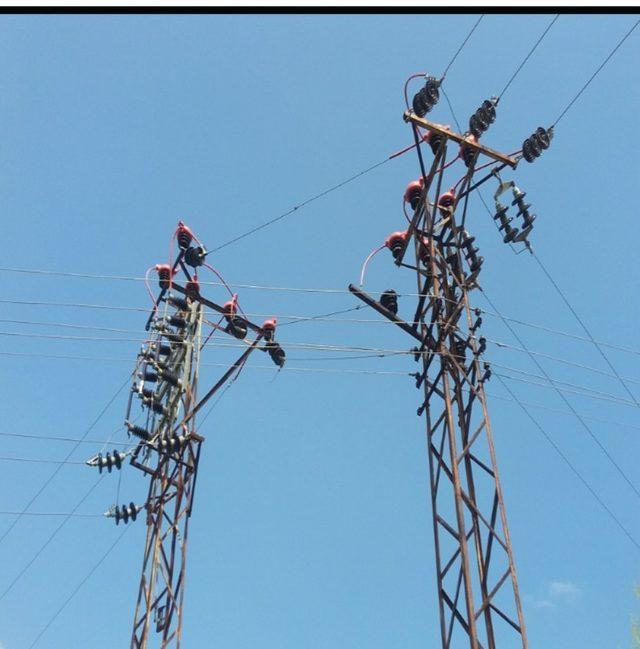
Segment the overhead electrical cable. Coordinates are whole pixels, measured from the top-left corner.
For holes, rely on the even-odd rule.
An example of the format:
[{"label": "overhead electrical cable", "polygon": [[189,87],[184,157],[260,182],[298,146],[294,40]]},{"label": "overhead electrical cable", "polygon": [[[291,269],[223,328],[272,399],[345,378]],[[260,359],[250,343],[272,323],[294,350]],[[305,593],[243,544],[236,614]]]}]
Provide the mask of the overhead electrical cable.
[{"label": "overhead electrical cable", "polygon": [[[27,503],[18,515],[0,537],[0,543],[7,537],[35,501],[45,490],[51,483],[61,470],[64,465],[60,463],[53,471]],[[113,396],[108,401],[81,437],[81,439],[85,439],[101,419],[123,390],[130,382],[130,377],[128,374],[125,382],[118,388]],[[69,460],[81,442],[74,444],[74,445],[64,459]]]},{"label": "overhead electrical cable", "polygon": [[[104,478],[106,474],[102,474],[97,479],[84,494],[69,513],[64,516],[62,520],[58,525],[51,533],[44,542],[18,572],[5,588],[0,595],[1,602],[9,592],[41,555],[65,525],[76,513],[78,509],[86,500],[93,491]],[[26,512],[18,512],[16,520],[19,520]]]},{"label": "overhead electrical cable", "polygon": [[565,463],[582,483],[592,496],[604,510],[636,548],[640,550],[640,544],[620,520],[606,504],[594,489],[568,458],[538,421],[532,415],[524,404],[499,376],[499,379],[504,387],[530,420]]},{"label": "overhead electrical cable", "polygon": [[[582,417],[575,409],[571,403],[564,394],[564,391],[556,385],[546,372],[535,356],[530,353],[530,357],[533,362],[552,385],[565,404],[572,412],[585,430],[617,472],[628,485],[638,498],[640,498],[640,491],[615,459]],[[521,346],[526,350],[527,346],[514,329],[507,321],[503,321]],[[500,313],[483,289],[482,293],[484,297],[496,313]]]},{"label": "overhead electrical cable", "polygon": [[323,197],[365,175],[392,160],[392,156],[372,165],[341,182],[313,196],[294,206],[285,212],[231,239],[208,251],[210,253],[216,252],[241,240],[267,227],[272,225],[299,210],[309,204]]},{"label": "overhead electrical cable", "polygon": [[[385,320],[354,318],[340,318],[330,317],[336,314],[357,310],[354,306],[353,308],[316,315],[301,315],[262,313],[246,313],[247,317],[272,317],[295,321],[317,321],[339,323],[353,323],[397,326],[393,323]],[[94,305],[78,303],[37,302],[9,301],[0,299],[0,303],[33,304],[55,307],[71,307],[137,311],[148,312],[148,309],[105,305]],[[507,320],[513,323],[548,333],[593,344],[590,338],[563,331],[535,323],[507,316],[502,316]],[[596,339],[595,343],[600,346],[635,355],[640,355],[640,349],[618,345]],[[100,330],[100,328],[92,326],[83,326],[64,323],[42,322],[43,326],[56,326]],[[41,324],[35,321],[21,321],[6,319],[0,322],[32,324]],[[481,313],[488,316],[500,319],[498,315],[482,308]],[[398,293],[399,297],[421,297],[416,294],[404,293]],[[140,333],[138,329],[119,330],[117,331],[129,333]],[[205,311],[205,315],[211,315],[216,313]],[[288,323],[279,323],[281,327]]]},{"label": "overhead electrical cable", "polygon": [[640,404],[612,363],[607,355],[593,337],[589,329],[586,325],[584,321],[579,315],[566,296],[537,255],[533,254],[534,259],[549,281],[570,311],[580,326],[586,334],[622,386],[627,393],[636,404]]},{"label": "overhead electrical cable", "polygon": [[50,618],[31,644],[29,649],[33,649],[42,637],[64,609],[83,586],[98,569],[107,558],[126,533],[131,528],[126,524],[121,532],[98,561],[78,584],[62,604]]},{"label": "overhead electrical cable", "polygon": [[631,34],[638,26],[640,22],[639,18],[617,44],[577,93],[554,121],[552,126],[556,126],[577,100],[587,88],[599,73],[606,65],[613,56]]},{"label": "overhead electrical cable", "polygon": [[540,44],[553,25],[559,18],[560,14],[556,14],[525,57],[518,66],[515,71],[499,94],[498,99],[502,98],[507,90],[518,75],[524,66]]},{"label": "overhead electrical cable", "polygon": [[485,14],[481,14],[474,24],[449,62],[445,68],[441,78],[443,79],[445,78],[449,70],[463,49],[478,26],[485,16]]}]

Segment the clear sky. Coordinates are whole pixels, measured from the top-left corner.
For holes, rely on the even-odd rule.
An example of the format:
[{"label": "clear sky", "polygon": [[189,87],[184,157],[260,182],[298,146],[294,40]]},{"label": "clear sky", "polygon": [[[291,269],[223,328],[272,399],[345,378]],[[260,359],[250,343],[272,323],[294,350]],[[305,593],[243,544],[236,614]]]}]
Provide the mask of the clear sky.
[{"label": "clear sky", "polygon": [[[441,73],[477,16],[211,16],[1,16],[0,24],[0,185],[4,243],[2,266],[136,277],[168,256],[168,242],[178,219],[185,219],[210,249],[409,145],[412,135],[402,120],[402,84],[411,72]],[[416,370],[411,357],[331,360],[348,354],[288,347],[290,369],[277,374],[266,357],[258,353],[208,419],[190,539],[184,640],[186,647],[366,649],[436,647],[439,635],[424,429],[414,412],[420,400],[407,373]],[[638,398],[637,182],[640,35],[634,34],[560,123],[550,150],[533,165],[522,164],[514,176],[539,215],[532,239],[536,251],[598,339],[633,351],[606,351]],[[629,645],[640,554],[495,379],[487,390],[531,646],[549,649],[626,649]],[[130,373],[143,331],[144,312],[12,304],[1,303],[0,352],[1,369],[0,433],[77,438],[86,430]],[[417,176],[416,158],[411,152],[309,205],[277,224],[212,255],[212,262],[230,282],[267,286],[343,289],[357,279],[363,258],[391,232],[404,227],[400,201],[406,184]],[[565,15],[559,19],[502,100],[486,144],[511,152],[539,125],[550,125],[636,17]],[[0,647],[26,649],[123,529],[107,519],[72,517],[0,602]],[[125,647],[130,633],[146,528],[139,519],[36,645],[52,649]],[[486,259],[481,279],[487,294],[506,316],[578,335],[583,333],[530,255],[515,255],[501,242],[487,213],[475,198],[468,221]],[[461,121],[503,86],[551,18],[548,14],[485,17],[448,74],[446,88]],[[536,406],[530,411],[625,527],[639,540],[638,498],[551,388],[507,380],[518,397]],[[614,397],[566,395],[634,484],[638,486],[638,412],[616,379],[540,357],[551,377]],[[141,281],[80,279],[2,272],[2,300],[147,307],[148,299]],[[281,328],[281,343],[313,343],[402,350],[413,346],[402,333],[363,309],[336,317],[369,322],[306,322]],[[349,294],[244,289],[239,294],[246,312],[269,315],[312,315],[353,307]],[[0,543],[0,592],[5,590],[61,522],[59,518],[25,516]],[[0,510],[21,510],[58,465],[0,461]],[[69,463],[30,507],[32,512],[70,512],[98,477],[91,468]],[[592,344],[514,324],[530,349],[610,372]],[[67,442],[2,436],[2,456],[62,460],[72,446]],[[413,281],[382,252],[372,263],[366,282],[371,290],[402,287]],[[126,389],[87,435],[91,440],[122,439]],[[105,477],[76,511],[101,514],[115,501],[118,475]],[[526,354],[489,343],[486,358],[527,373],[540,374]],[[121,473],[120,502],[143,501],[147,484],[129,466]],[[499,319],[485,317],[486,337],[519,346]],[[213,348],[206,362],[227,364],[236,349]],[[81,340],[5,335],[10,332],[125,340]],[[81,445],[71,460],[82,461],[101,449],[99,443]],[[125,329],[126,333],[64,328],[59,323]],[[452,123],[444,100],[431,113],[435,121]],[[209,365],[202,370],[203,382],[213,383],[223,368]],[[211,287],[211,298],[224,300],[223,289]],[[399,374],[353,373],[342,370],[389,371]],[[14,519],[1,515],[0,534]],[[540,383],[529,374],[502,373]],[[488,307],[478,292],[473,303]]]}]

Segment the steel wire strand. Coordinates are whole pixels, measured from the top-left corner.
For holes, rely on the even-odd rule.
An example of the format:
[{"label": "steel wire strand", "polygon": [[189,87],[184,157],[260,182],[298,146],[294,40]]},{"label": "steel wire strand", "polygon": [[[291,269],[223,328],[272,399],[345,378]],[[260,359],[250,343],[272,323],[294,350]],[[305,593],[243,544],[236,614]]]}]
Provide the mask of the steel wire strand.
[{"label": "steel wire strand", "polygon": [[78,584],[47,622],[30,645],[28,649],[33,649],[49,628],[77,593],[98,569],[111,553],[130,528],[127,524],[98,561]]},{"label": "steel wire strand", "polygon": [[640,542],[638,542],[620,520],[606,504],[589,483],[568,458],[534,416],[532,415],[524,404],[499,376],[500,382],[511,396],[513,401],[518,404],[521,409],[565,463],[581,482],[599,504],[636,548],[640,550]]},{"label": "steel wire strand", "polygon": [[[60,463],[53,471],[27,503],[21,512],[0,537],[0,544],[7,537],[35,501],[47,488],[58,474],[64,465]],[[84,440],[97,424],[117,398],[125,387],[130,381],[130,375],[127,375],[125,382],[121,385],[107,403],[102,409],[81,437]],[[69,460],[71,456],[80,445],[76,442],[64,459]]]},{"label": "steel wire strand", "polygon": [[[540,387],[548,387],[547,383],[555,389],[560,391],[617,404],[637,408],[635,404],[614,395],[601,392],[589,387],[575,384],[567,384],[577,389],[572,389],[558,386],[566,383],[552,378],[548,379],[535,374],[500,364],[494,363],[495,367],[500,367],[544,380],[546,383],[531,383]],[[412,372],[342,368],[297,367],[286,366],[281,370],[288,372],[377,375],[412,376]],[[124,358],[67,355],[44,354],[32,354],[21,352],[0,352],[0,356],[7,355],[14,357],[46,358],[100,362],[115,362],[130,363],[130,359]],[[416,353],[412,350],[379,350],[375,353],[366,357],[385,357],[397,355],[411,355]],[[224,363],[202,362],[201,367],[229,367]],[[248,369],[274,371],[275,366],[258,366],[248,365]],[[329,346],[326,350],[333,351],[345,351],[358,350],[363,348],[344,348]],[[318,351],[324,351],[317,346],[311,347],[305,345],[301,347]],[[513,377],[508,377],[517,380],[524,381]],[[234,348],[233,344],[227,346]]]},{"label": "steel wire strand", "polygon": [[536,262],[574,317],[607,364],[632,400],[638,405],[640,404],[612,363],[601,347],[594,339],[589,329],[570,302],[555,280],[536,254],[533,252],[533,257]]},{"label": "steel wire strand", "polygon": [[560,14],[556,14],[535,43],[521,62],[498,96],[498,100],[502,98],[507,90],[513,82],[529,59],[533,54],[545,37],[553,25],[559,18]]},{"label": "steel wire strand", "polygon": [[[247,317],[276,317],[280,319],[292,320],[292,322],[280,323],[279,327],[299,322],[314,321],[340,323],[389,325],[396,325],[386,320],[354,318],[334,318],[333,315],[354,311],[367,306],[365,305],[358,305],[351,308],[315,315],[302,315],[263,313],[246,313]],[[37,305],[57,307],[88,308],[137,311],[138,312],[148,312],[148,309],[143,308],[77,303],[62,303],[42,301],[24,301],[4,300],[0,299],[0,303],[10,303],[24,305]],[[504,319],[516,324],[538,330],[547,333],[585,342],[592,343],[590,338],[566,332],[546,326],[503,315]],[[83,326],[64,323],[59,323],[4,319],[0,321],[8,323],[40,324],[48,326],[53,326],[100,330],[104,328],[89,326]],[[597,345],[635,355],[640,355],[640,350],[607,342],[596,340]],[[482,314],[499,319],[499,315],[487,310],[481,309]],[[141,333],[138,329],[121,330],[117,332],[128,333]],[[421,297],[416,294],[400,293],[398,297]],[[205,315],[217,315],[217,312],[209,312],[205,311]],[[622,377],[629,381],[634,380]],[[408,324],[415,324],[409,321]]]},{"label": "steel wire strand", "polygon": [[465,37],[458,49],[453,56],[447,65],[442,75],[442,80],[445,78],[449,70],[459,55],[462,51],[473,34],[478,26],[485,16],[485,14],[481,14]]},{"label": "steel wire strand", "polygon": [[[640,491],[631,480],[627,474],[613,457],[608,450],[602,443],[564,394],[562,390],[555,385],[535,356],[530,353],[529,357],[552,385],[560,397],[575,416],[588,434],[618,473],[633,491],[638,498],[640,498]],[[527,349],[526,345],[511,325],[504,321],[505,325],[523,348]],[[481,293],[496,313],[500,313],[496,307],[487,295],[485,291]]]},{"label": "steel wire strand", "polygon": [[554,128],[555,127],[595,78],[622,45],[637,27],[640,23],[640,19],[639,18],[608,55],[578,92],[563,110],[553,123]]},{"label": "steel wire strand", "polygon": [[[56,528],[51,533],[47,539],[20,570],[2,592],[0,595],[1,602],[13,588],[15,585],[42,554],[57,535],[70,519],[70,518],[76,514],[77,510],[86,500],[98,485],[104,478],[107,474],[102,474],[90,487],[72,509],[70,513],[66,514]],[[18,521],[25,513],[18,513]]]}]

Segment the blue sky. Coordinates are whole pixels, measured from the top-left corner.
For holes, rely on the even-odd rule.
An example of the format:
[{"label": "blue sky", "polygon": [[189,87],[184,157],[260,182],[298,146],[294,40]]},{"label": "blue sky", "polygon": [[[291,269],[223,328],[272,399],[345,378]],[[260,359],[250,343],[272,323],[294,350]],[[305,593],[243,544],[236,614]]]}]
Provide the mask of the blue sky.
[{"label": "blue sky", "polygon": [[[168,242],[178,219],[186,220],[210,249],[409,145],[412,136],[402,120],[402,83],[413,71],[440,74],[476,16],[1,16],[0,21],[0,187],[5,245],[2,266],[136,277],[168,256]],[[266,358],[256,356],[208,419],[190,542],[184,639],[186,646],[352,648],[424,647],[438,643],[438,623],[424,433],[412,380],[413,359],[329,360],[340,354],[288,348],[290,368],[277,375]],[[635,33],[559,125],[550,151],[514,174],[538,214],[532,245],[598,340],[637,351],[607,350],[619,373],[638,381],[635,187],[638,180],[637,126],[639,37]],[[552,649],[628,648],[640,555],[498,383],[490,381],[490,408],[531,646]],[[81,436],[131,371],[145,319],[143,312],[4,304],[2,318],[46,325],[1,322],[0,351],[2,368],[1,432],[75,438]],[[415,155],[408,154],[315,202],[275,225],[215,254],[212,262],[230,282],[265,286],[341,288],[357,280],[362,259],[402,224],[401,199],[406,183],[418,176]],[[549,125],[636,18],[632,17],[562,15],[505,96],[485,141],[495,148],[512,151],[539,125]],[[0,603],[0,642],[5,649],[26,649],[123,528],[100,518],[72,518]],[[39,641],[38,648],[127,646],[145,531],[139,520]],[[503,245],[477,198],[468,221],[486,259],[481,280],[489,298],[508,316],[578,335],[582,331],[532,259]],[[544,15],[486,16],[447,75],[446,89],[461,120],[504,84],[551,18]],[[572,416],[554,390],[509,380],[518,397],[537,406],[530,411],[632,534],[640,539],[636,496]],[[2,299],[146,307],[148,298],[141,282],[2,273]],[[630,479],[639,483],[637,410],[619,401],[567,395]],[[280,329],[280,341],[400,349],[411,346],[403,335],[364,310],[338,317],[370,322],[311,322]],[[246,289],[239,292],[246,312],[268,315],[312,315],[355,306],[349,294]],[[2,542],[2,591],[60,523],[56,518],[25,516]],[[57,465],[2,461],[0,510],[22,509]],[[91,468],[66,464],[31,509],[36,512],[69,512],[97,479]],[[514,324],[530,349],[609,372],[592,344]],[[626,399],[616,379],[541,358],[551,377]],[[3,456],[62,460],[71,448],[66,442],[2,437]],[[370,290],[404,286],[413,279],[394,267],[386,250],[373,261],[366,279]],[[88,434],[90,440],[123,439],[124,392]],[[103,513],[115,500],[118,477],[104,478],[77,511]],[[113,333],[55,327],[53,323],[126,329],[119,342],[13,336],[6,333],[116,337]],[[527,372],[538,373],[526,354],[489,344],[487,359]],[[121,474],[121,502],[144,499],[145,483],[130,467]],[[500,320],[486,316],[483,330],[487,338],[518,346]],[[207,363],[228,363],[235,349],[210,351]],[[82,462],[101,447],[83,443],[71,459]],[[435,121],[452,122],[444,101],[431,113]],[[223,369],[210,365],[203,374],[212,384]],[[87,356],[111,360],[53,359],[45,355]],[[343,369],[395,372],[387,375],[347,372]],[[223,289],[211,288],[212,299],[224,300]]]}]

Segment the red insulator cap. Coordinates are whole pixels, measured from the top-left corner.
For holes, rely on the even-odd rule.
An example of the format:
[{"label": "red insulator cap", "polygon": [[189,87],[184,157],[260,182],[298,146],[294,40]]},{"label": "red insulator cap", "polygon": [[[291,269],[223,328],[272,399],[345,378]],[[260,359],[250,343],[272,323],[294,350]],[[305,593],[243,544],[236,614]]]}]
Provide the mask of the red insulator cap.
[{"label": "red insulator cap", "polygon": [[393,247],[394,244],[401,243],[403,244],[407,238],[407,231],[398,231],[390,234],[385,241],[385,246],[389,248]]},{"label": "red insulator cap", "polygon": [[168,264],[156,264],[155,269],[159,276],[161,276],[170,277],[172,274],[172,270],[170,265]]},{"label": "red insulator cap", "polygon": [[413,194],[422,192],[424,186],[424,182],[422,178],[411,182],[407,186],[404,195],[404,201],[409,203]]},{"label": "red insulator cap", "polygon": [[185,292],[186,296],[192,299],[200,295],[200,288],[199,281],[195,275],[191,280],[186,283],[185,288]]},{"label": "red insulator cap", "polygon": [[235,315],[237,312],[237,294],[234,294],[231,300],[227,301],[223,306],[223,309],[226,315]]},{"label": "red insulator cap", "polygon": [[264,321],[262,325],[262,329],[265,331],[275,331],[277,322],[277,318],[271,318],[273,319],[268,319]]},{"label": "red insulator cap", "polygon": [[182,221],[179,221],[178,224],[176,232],[180,233],[183,232],[193,237],[193,233],[191,229]]},{"label": "red insulator cap", "polygon": [[453,187],[449,190],[441,195],[438,201],[438,207],[449,207],[453,205],[455,201],[455,192]]}]

